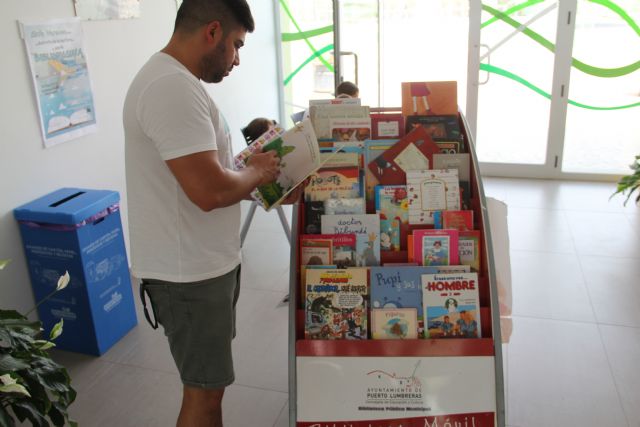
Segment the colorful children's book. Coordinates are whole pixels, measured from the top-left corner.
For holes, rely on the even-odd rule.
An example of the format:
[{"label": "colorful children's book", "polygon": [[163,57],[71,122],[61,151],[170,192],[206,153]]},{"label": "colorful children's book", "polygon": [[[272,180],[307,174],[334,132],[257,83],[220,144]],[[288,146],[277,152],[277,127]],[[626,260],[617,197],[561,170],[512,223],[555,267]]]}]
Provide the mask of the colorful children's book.
[{"label": "colorful children's book", "polygon": [[470,181],[470,157],[469,153],[445,154],[440,153],[438,154],[434,154],[433,159],[434,164],[433,169],[454,169],[458,170],[458,177],[460,181]]},{"label": "colorful children's book", "polygon": [[332,262],[329,264],[334,264],[339,268],[356,267],[356,261],[355,257],[356,251],[356,234],[316,234],[314,235],[302,235],[300,239],[304,238],[312,240],[328,240],[331,242],[332,250]]},{"label": "colorful children's book", "polygon": [[320,237],[317,235],[300,235],[300,265],[331,265],[333,258],[333,243],[330,238]]},{"label": "colorful children's book", "polygon": [[351,268],[349,269],[306,269],[305,321],[305,339],[367,339],[367,299],[368,295],[367,268]]},{"label": "colorful children's book", "polygon": [[356,265],[360,267],[380,265],[380,223],[379,216],[375,214],[366,214],[364,215],[323,215],[321,218],[321,234],[356,234]]},{"label": "colorful children's book", "polygon": [[405,117],[417,115],[458,115],[457,96],[457,82],[453,81],[439,81],[437,82],[402,82],[402,113]]},{"label": "colorful children's book", "polygon": [[400,234],[401,232],[400,221],[396,219],[380,219],[380,251],[400,251]]},{"label": "colorful children's book", "polygon": [[335,265],[300,265],[300,282],[301,300],[302,304],[301,308],[304,309],[306,294],[306,271],[310,269],[326,269],[324,270],[333,269],[339,268]]},{"label": "colorful children's book", "polygon": [[372,339],[418,339],[418,329],[417,312],[419,311],[414,308],[405,308],[401,309],[371,309],[371,329]]},{"label": "colorful children's book", "polygon": [[383,139],[397,139],[402,138],[405,134],[404,118],[401,114],[397,114],[371,113],[372,139],[376,140]]},{"label": "colorful children's book", "polygon": [[308,234],[319,234],[321,225],[321,216],[324,215],[324,201],[316,201],[314,202],[308,202],[304,203],[304,218],[305,216],[304,232]]},{"label": "colorful children's book", "polygon": [[393,139],[394,140],[365,141],[364,154],[364,163],[365,195],[368,212],[374,212],[375,207],[374,204],[374,187],[379,184],[379,182],[371,170],[367,166],[369,163],[381,156],[384,152],[395,144],[399,140]]},{"label": "colorful children's book", "polygon": [[330,98],[328,99],[321,99],[309,100],[309,106],[328,105],[350,105],[361,106],[361,98]]},{"label": "colorful children's book", "polygon": [[433,216],[434,218],[434,228],[439,229],[455,229],[462,231],[473,230],[473,210],[460,210],[454,211],[452,210],[444,211],[435,211]]},{"label": "colorful children's book", "polygon": [[[462,150],[460,141],[434,141],[440,149],[440,154],[456,154],[461,152]],[[437,170],[439,168],[434,166]]]},{"label": "colorful children's book", "polygon": [[359,168],[355,167],[344,167],[340,168],[321,168],[311,174],[309,181],[304,190],[305,197],[305,201],[324,201],[330,198],[356,198],[360,196],[360,189]]},{"label": "colorful children's book", "polygon": [[421,275],[430,273],[434,274],[438,272],[437,267],[411,266],[386,266],[382,267],[371,267],[370,272],[370,285],[371,309],[390,308],[413,308],[417,309],[419,318],[422,319],[422,306]]},{"label": "colorful children's book", "polygon": [[355,152],[344,152],[324,151],[325,149],[321,147],[321,163],[323,168],[340,167],[360,167],[360,155]]},{"label": "colorful children's book", "polygon": [[380,183],[384,185],[401,185],[407,183],[406,173],[410,171],[419,171],[432,169],[433,161],[433,155],[439,153],[439,148],[433,141],[424,128],[419,127],[406,135],[376,159],[369,162],[368,167]]},{"label": "colorful children's book", "polygon": [[371,138],[371,118],[360,118],[358,119],[330,119],[329,123],[332,139],[338,143],[343,142],[365,141]]},{"label": "colorful children's book", "polygon": [[427,274],[422,275],[422,289],[425,325],[425,338],[481,338],[481,324],[477,272],[469,273]]},{"label": "colorful children's book", "polygon": [[407,173],[407,189],[409,201],[409,224],[434,224],[433,215],[434,211],[451,210],[460,210],[460,195],[457,169],[450,170],[437,170],[411,171]]},{"label": "colorful children's book", "polygon": [[413,230],[413,240],[414,250],[413,252],[414,260],[425,266],[432,266],[455,265],[459,264],[458,242],[459,236],[457,230],[444,229],[440,230],[434,229]]},{"label": "colorful children's book", "polygon": [[238,155],[235,160],[236,167],[244,167],[257,146],[264,152],[273,151],[277,153],[280,163],[280,172],[276,181],[271,183],[259,186],[251,193],[251,197],[255,200],[267,211],[281,202],[292,190],[320,167],[320,156],[318,142],[310,121],[304,120],[282,134],[275,136],[270,140],[264,140],[260,137]]},{"label": "colorful children's book", "polygon": [[463,138],[460,130],[457,113],[456,115],[419,116],[408,116],[406,119],[406,132],[409,132],[415,128],[421,126],[425,128],[434,141],[459,141]]},{"label": "colorful children's book", "polygon": [[479,272],[481,265],[481,252],[482,248],[480,230],[470,230],[468,231],[459,231],[459,238],[458,246],[459,252],[459,262],[463,265],[469,265],[473,271]]},{"label": "colorful children's book", "polygon": [[361,197],[356,198],[329,198],[324,201],[324,209],[326,215],[357,214],[366,214],[365,200]]},{"label": "colorful children's book", "polygon": [[370,112],[368,106],[350,105],[344,104],[340,105],[332,104],[326,104],[324,105],[310,105],[309,110],[310,118],[318,139],[331,139],[330,119],[368,119]]},{"label": "colorful children's book", "polygon": [[407,196],[407,189],[406,185],[377,185],[375,188],[375,208],[381,219],[397,219],[403,224],[408,224],[409,214],[408,208],[409,204]]}]

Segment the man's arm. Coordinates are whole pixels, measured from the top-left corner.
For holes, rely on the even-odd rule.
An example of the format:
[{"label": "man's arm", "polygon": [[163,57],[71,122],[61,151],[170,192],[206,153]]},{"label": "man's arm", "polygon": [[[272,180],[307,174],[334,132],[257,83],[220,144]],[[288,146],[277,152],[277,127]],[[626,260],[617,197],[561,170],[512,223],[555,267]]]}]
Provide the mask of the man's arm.
[{"label": "man's arm", "polygon": [[279,160],[274,151],[253,154],[246,168],[237,171],[228,169],[221,165],[218,158],[217,151],[205,151],[165,161],[166,163],[184,191],[191,201],[204,211],[210,211],[214,209],[232,205],[246,198],[256,186],[266,184],[275,180],[279,171]]}]

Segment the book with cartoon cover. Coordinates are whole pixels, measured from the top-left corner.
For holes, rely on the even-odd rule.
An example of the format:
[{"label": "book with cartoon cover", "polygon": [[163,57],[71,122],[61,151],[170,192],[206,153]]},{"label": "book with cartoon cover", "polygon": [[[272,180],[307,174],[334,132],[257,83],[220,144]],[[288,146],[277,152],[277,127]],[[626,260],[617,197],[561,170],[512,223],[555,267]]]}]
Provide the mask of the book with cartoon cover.
[{"label": "book with cartoon cover", "polygon": [[367,339],[367,301],[368,293],[367,268],[350,268],[346,269],[306,269],[305,321],[305,339],[314,339],[333,340],[337,339],[358,340]]},{"label": "book with cartoon cover", "polygon": [[465,273],[427,274],[422,275],[422,289],[425,325],[424,338],[480,338],[481,334],[479,297],[478,286],[478,274],[475,272]]},{"label": "book with cartoon cover", "polygon": [[362,267],[369,266],[380,265],[380,222],[378,214],[366,214],[362,215],[323,215],[321,218],[321,234],[356,234],[356,266]]},{"label": "book with cartoon cover", "polygon": [[265,133],[244,150],[234,157],[234,163],[237,169],[244,168],[252,154],[261,148],[263,152],[275,151],[280,159],[280,172],[277,179],[271,183],[259,186],[251,193],[251,197],[255,200],[267,211],[277,205],[298,185],[321,166],[318,142],[310,121],[308,119],[283,132],[281,128],[277,128]]},{"label": "book with cartoon cover", "polygon": [[418,339],[418,331],[417,312],[419,311],[414,308],[402,308],[398,309],[388,308],[382,309],[371,309],[371,331],[372,339]]}]

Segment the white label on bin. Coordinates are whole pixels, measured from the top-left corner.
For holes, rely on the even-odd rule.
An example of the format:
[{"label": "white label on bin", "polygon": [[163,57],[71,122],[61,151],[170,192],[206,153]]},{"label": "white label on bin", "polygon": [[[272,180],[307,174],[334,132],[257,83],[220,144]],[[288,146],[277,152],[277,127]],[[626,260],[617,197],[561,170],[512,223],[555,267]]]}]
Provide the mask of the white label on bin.
[{"label": "white label on bin", "polygon": [[105,312],[109,312],[114,308],[121,302],[123,297],[121,293],[117,292],[114,292],[111,296],[110,300],[106,303],[105,303],[103,307],[105,311]]},{"label": "white label on bin", "polygon": [[60,309],[53,309],[51,310],[51,314],[55,317],[63,318],[66,320],[76,320],[77,316],[76,313],[72,312],[68,307],[64,307]]}]

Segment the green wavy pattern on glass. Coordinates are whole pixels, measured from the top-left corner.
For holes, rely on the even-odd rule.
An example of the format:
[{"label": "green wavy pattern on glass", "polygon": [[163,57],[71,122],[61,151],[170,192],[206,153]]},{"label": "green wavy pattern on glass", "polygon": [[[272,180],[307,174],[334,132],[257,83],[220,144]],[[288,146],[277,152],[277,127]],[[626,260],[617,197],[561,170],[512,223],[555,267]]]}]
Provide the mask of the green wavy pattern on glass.
[{"label": "green wavy pattern on glass", "polygon": [[[506,77],[521,84],[546,98],[550,99],[551,95],[538,87],[519,76],[501,68],[485,63],[480,63],[480,69],[485,71]],[[640,102],[620,106],[604,107],[592,106],[573,101],[568,99],[568,103],[577,107],[593,110],[617,110],[635,107],[640,107]]]},{"label": "green wavy pattern on glass", "polygon": [[[307,37],[302,38],[305,43],[311,49],[312,55],[310,58],[312,59],[317,57],[325,66],[330,72],[334,72],[334,67],[330,64],[323,58],[322,53],[325,53],[327,51],[320,52],[313,46]],[[280,0],[280,4],[287,15],[299,33],[303,33],[299,25],[291,13],[285,1],[284,0]],[[299,72],[301,68],[309,62],[307,61],[300,66],[285,80],[284,85],[286,86],[293,76]]]},{"label": "green wavy pattern on glass", "polygon": [[[619,6],[615,3],[609,0],[586,0],[588,1],[606,7],[618,15],[640,36],[640,26]],[[512,7],[501,13],[508,15],[510,15],[518,11],[532,6],[545,1],[546,0],[529,0]],[[481,28],[499,20],[495,16],[481,24]]]},{"label": "green wavy pattern on glass", "polygon": [[333,44],[329,44],[323,48],[318,51],[314,51],[314,53],[310,56],[288,76],[284,79],[284,85],[286,86],[297,73],[306,65],[315,58],[321,56],[322,54],[332,50],[335,46]]},{"label": "green wavy pattern on glass", "polygon": [[[598,77],[609,78],[618,77],[632,73],[640,68],[640,60],[626,66],[614,68],[604,68],[592,66],[572,57],[572,66],[585,73]],[[536,32],[526,26],[521,32],[526,35],[550,51],[555,53],[555,48],[554,44]],[[493,15],[497,18],[517,29],[523,26],[522,24],[508,16],[507,13],[499,11],[487,5],[483,5],[482,8]],[[612,3],[607,0],[596,0],[599,4]],[[633,20],[627,15],[628,19],[627,22],[631,21],[633,24]],[[624,12],[620,9],[623,14]]]},{"label": "green wavy pattern on glass", "polygon": [[[518,11],[529,7],[534,5],[538,3],[544,2],[546,0],[529,0],[512,7],[503,12],[506,15],[510,15]],[[500,19],[495,16],[481,24],[481,28],[485,27],[499,20]]]},{"label": "green wavy pattern on glass", "polygon": [[284,42],[290,42],[313,37],[324,34],[329,33],[333,31],[333,25],[328,25],[330,26],[323,27],[302,32],[290,33],[281,33],[281,40]]}]

